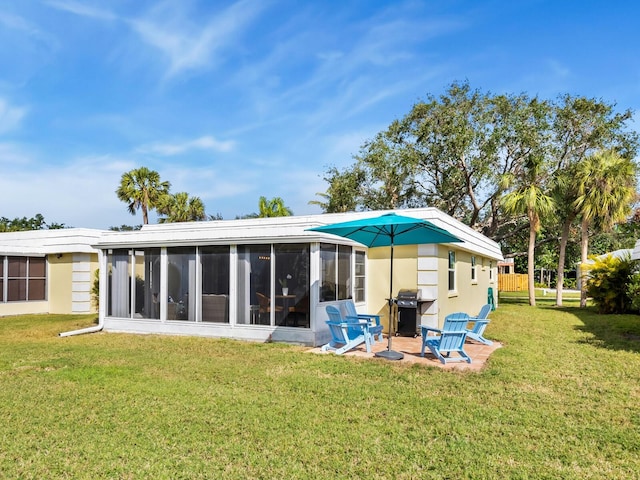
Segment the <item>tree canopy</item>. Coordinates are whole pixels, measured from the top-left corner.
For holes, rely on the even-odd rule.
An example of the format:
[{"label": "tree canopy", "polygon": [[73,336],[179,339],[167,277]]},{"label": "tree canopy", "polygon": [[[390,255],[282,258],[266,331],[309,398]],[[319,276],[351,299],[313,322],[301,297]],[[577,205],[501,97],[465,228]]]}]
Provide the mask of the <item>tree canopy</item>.
[{"label": "tree canopy", "polygon": [[125,173],[122,175],[120,185],[116,191],[118,198],[122,201],[128,204],[128,210],[134,216],[139,208],[142,212],[143,218],[143,224],[148,224],[148,210],[155,209],[160,206],[165,196],[169,194],[170,184],[168,181],[162,181],[158,172],[143,166]]},{"label": "tree canopy", "polygon": [[163,198],[158,208],[158,212],[165,216],[159,218],[159,223],[185,222],[194,221],[200,221],[209,219],[205,212],[205,205],[199,197],[191,196],[186,192],[180,192],[173,195],[169,194]]},{"label": "tree canopy", "polygon": [[[580,211],[577,202],[579,189],[574,168],[600,152],[609,151],[633,163],[638,149],[638,134],[630,128],[632,114],[630,110],[618,111],[615,104],[603,100],[566,94],[553,99],[543,99],[523,93],[497,95],[471,88],[468,82],[453,82],[441,96],[430,95],[415,104],[407,114],[363,144],[351,165],[341,170],[330,166],[323,176],[329,187],[314,202],[327,212],[430,206],[438,208],[502,244],[505,255],[533,257],[533,248],[543,245],[554,246],[546,252],[556,256],[560,278],[566,262],[575,260],[575,249],[568,246],[570,242],[578,242]],[[626,200],[627,212],[635,197]],[[567,250],[571,252],[571,259],[566,258]]]},{"label": "tree canopy", "polygon": [[42,214],[38,213],[34,217],[28,218],[26,217],[10,219],[6,217],[0,217],[0,232],[28,231],[29,230],[58,229],[62,229],[67,227],[62,223],[55,223],[47,224]]}]

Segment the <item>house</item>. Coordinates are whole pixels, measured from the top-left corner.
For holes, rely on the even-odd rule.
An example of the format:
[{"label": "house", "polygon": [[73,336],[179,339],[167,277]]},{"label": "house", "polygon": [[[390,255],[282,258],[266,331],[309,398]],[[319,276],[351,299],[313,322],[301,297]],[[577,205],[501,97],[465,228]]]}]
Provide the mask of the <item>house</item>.
[{"label": "house", "polygon": [[[325,343],[329,337],[325,307],[352,299],[360,312],[380,313],[388,326],[389,247],[368,248],[355,242],[330,235],[307,231],[311,227],[375,216],[385,212],[370,212],[151,225],[134,232],[103,232],[93,247],[100,249],[100,324],[105,330],[144,333],[197,335],[263,341],[281,341],[315,346]],[[477,312],[487,301],[488,290],[497,286],[497,262],[503,260],[500,248],[496,243],[435,208],[396,210],[402,215],[425,219],[461,239],[463,243],[396,246],[394,256],[394,289],[418,289],[423,301],[415,323],[439,326],[446,315],[455,311]]]},{"label": "house", "polygon": [[76,314],[97,312],[91,301],[91,288],[98,262],[100,251],[92,246],[99,241],[102,232],[98,230],[73,228],[67,229],[24,231],[0,233],[0,316],[23,314],[55,313],[64,314]]}]

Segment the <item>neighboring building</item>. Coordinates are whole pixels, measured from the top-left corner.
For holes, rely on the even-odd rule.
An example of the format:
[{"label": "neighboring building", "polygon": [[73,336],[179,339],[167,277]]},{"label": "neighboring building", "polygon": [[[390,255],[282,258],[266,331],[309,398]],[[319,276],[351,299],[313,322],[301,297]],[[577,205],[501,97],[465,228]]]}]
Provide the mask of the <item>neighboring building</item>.
[{"label": "neighboring building", "polygon": [[91,246],[98,242],[102,231],[77,228],[69,229],[41,230],[0,233],[0,316],[23,314],[54,313],[68,314],[73,313],[90,313],[96,311],[91,301],[91,288],[95,272],[98,267],[99,250]]},{"label": "neighboring building", "polygon": [[[328,340],[325,307],[352,298],[361,312],[380,313],[388,326],[389,247],[369,248],[343,238],[307,231],[311,227],[380,215],[387,212],[359,212],[353,213],[154,225],[146,225],[137,232],[103,232],[94,246],[102,251],[100,267],[100,323],[106,331],[198,335],[264,341],[271,340],[313,345],[323,344]],[[435,208],[396,210],[399,214],[428,220],[461,239],[463,243],[396,246],[394,256],[394,294],[401,289],[419,289],[424,303],[417,324],[439,325],[447,314],[458,311],[474,314],[487,302],[488,289],[497,286],[497,262],[503,260],[499,245]]]},{"label": "neighboring building", "polygon": [[507,258],[497,263],[498,271],[499,275],[505,274],[506,275],[515,274],[515,265],[514,258]]}]

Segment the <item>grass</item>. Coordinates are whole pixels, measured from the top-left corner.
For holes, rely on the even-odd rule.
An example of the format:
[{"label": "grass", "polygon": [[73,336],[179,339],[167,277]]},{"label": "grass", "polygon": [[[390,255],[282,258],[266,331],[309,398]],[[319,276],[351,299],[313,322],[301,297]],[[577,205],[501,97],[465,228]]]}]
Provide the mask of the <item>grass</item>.
[{"label": "grass", "polygon": [[620,479],[639,478],[640,461],[640,316],[602,316],[570,306],[558,309],[551,306],[552,299],[540,299],[538,308],[530,308],[521,298],[500,298],[500,308],[492,313],[487,335],[504,343],[481,373],[461,372],[375,360],[306,353],[304,348],[274,343],[258,344],[216,339],[106,333],[60,338],[56,333],[92,324],[93,318],[73,316],[28,316],[0,318],[0,478],[152,478],[156,479],[233,478],[531,478]]}]

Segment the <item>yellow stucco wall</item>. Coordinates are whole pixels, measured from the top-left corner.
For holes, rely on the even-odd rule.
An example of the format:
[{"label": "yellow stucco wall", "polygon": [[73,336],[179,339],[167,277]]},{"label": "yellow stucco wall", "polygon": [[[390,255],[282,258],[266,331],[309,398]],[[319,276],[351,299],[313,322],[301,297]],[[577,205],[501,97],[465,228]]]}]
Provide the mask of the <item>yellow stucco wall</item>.
[{"label": "yellow stucco wall", "polygon": [[[385,299],[389,298],[390,256],[390,250],[388,246],[368,249],[367,294],[367,312],[381,314],[381,321],[385,326],[385,331],[388,327],[388,304]],[[394,247],[393,282],[393,296],[395,297],[400,289],[417,289],[417,245],[411,245]]]},{"label": "yellow stucco wall", "polygon": [[37,314],[48,313],[48,302],[44,301],[39,301],[35,302],[16,302],[0,303],[0,316],[18,315],[27,314]]},{"label": "yellow stucco wall", "polygon": [[[448,291],[448,272],[449,248],[441,245],[438,252],[438,289],[439,305],[438,318],[440,327],[446,315],[456,312],[465,312],[471,315],[477,314],[479,310],[487,301],[488,288],[493,286],[494,296],[497,290],[497,281],[496,262],[483,257],[460,250],[453,249],[456,254],[456,287],[454,291]],[[476,281],[471,280],[471,258],[473,254],[476,258]],[[489,269],[493,268],[493,279],[490,280]]]},{"label": "yellow stucco wall", "polygon": [[[493,261],[493,280],[489,280],[490,260],[475,254],[476,260],[476,281],[471,281],[471,253],[453,248],[456,253],[456,290],[450,293],[448,289],[448,254],[451,247],[439,245],[437,249],[437,311],[438,325],[442,326],[445,316],[451,313],[461,311],[474,315],[487,301],[488,288],[493,286],[494,296],[497,291],[497,275],[496,262]],[[386,330],[388,326],[388,305],[385,300],[389,295],[390,251],[388,247],[368,249],[366,308],[367,312],[380,314]],[[396,246],[394,252],[393,294],[395,297],[400,289],[416,289],[418,284],[418,245]]]},{"label": "yellow stucco wall", "polygon": [[72,271],[72,254],[63,255],[59,258],[55,255],[48,255],[48,262],[49,266],[47,283],[48,287],[47,297],[49,301],[49,312],[62,314],[71,313]]},{"label": "yellow stucco wall", "polygon": [[[89,278],[89,283],[92,283],[95,273],[98,268],[98,259],[97,254],[89,254],[89,272],[80,272],[74,271],[74,256],[70,253],[65,253],[60,256],[52,255],[48,256],[49,262],[48,292],[49,306],[49,313],[69,314],[72,313],[82,313],[74,310],[73,302],[78,300],[78,295],[86,295],[86,285],[82,285],[86,280],[87,274]],[[95,306],[91,305],[90,312],[97,312]],[[78,285],[81,285],[81,291],[73,291],[78,289]]]}]

